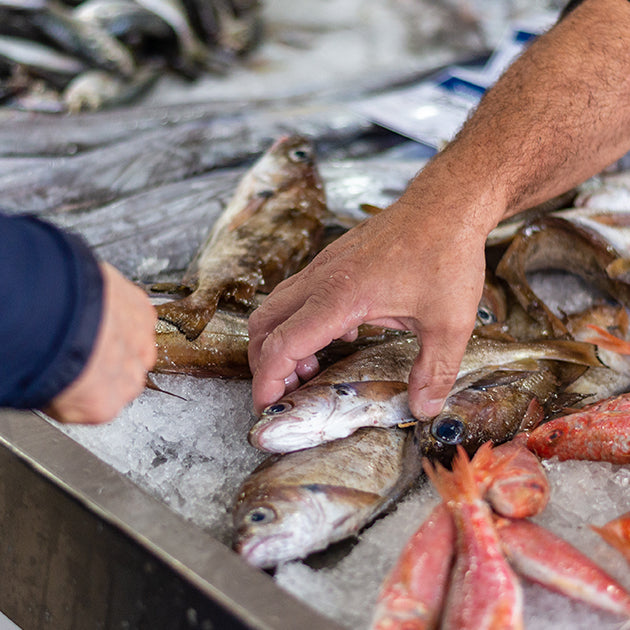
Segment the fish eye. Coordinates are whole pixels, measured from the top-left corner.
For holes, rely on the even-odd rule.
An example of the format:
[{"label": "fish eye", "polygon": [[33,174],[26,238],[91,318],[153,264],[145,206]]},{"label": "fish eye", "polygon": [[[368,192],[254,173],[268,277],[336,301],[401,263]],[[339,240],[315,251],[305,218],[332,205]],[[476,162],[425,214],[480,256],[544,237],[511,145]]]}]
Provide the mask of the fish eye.
[{"label": "fish eye", "polygon": [[356,394],[356,391],[350,385],[346,384],[336,384],[331,387],[338,395],[343,396],[348,396]]},{"label": "fish eye", "polygon": [[262,199],[268,199],[274,196],[274,191],[269,189],[266,190],[258,191],[257,196]]},{"label": "fish eye", "polygon": [[484,325],[495,323],[497,320],[494,314],[490,309],[486,307],[480,306],[477,311],[477,317],[481,324]]},{"label": "fish eye", "polygon": [[552,443],[559,439],[562,435],[563,434],[562,430],[558,429],[556,429],[549,434],[548,439],[548,443]]},{"label": "fish eye", "polygon": [[279,402],[269,406],[263,410],[263,415],[277,415],[283,413],[292,409],[293,405],[288,402]]},{"label": "fish eye", "polygon": [[274,521],[276,519],[276,515],[274,511],[270,508],[262,506],[259,506],[250,511],[247,515],[246,518],[247,521],[252,524],[263,524]]},{"label": "fish eye", "polygon": [[465,426],[460,418],[453,416],[447,416],[436,419],[433,423],[431,429],[432,435],[438,440],[446,444],[455,445],[461,443],[465,430]]},{"label": "fish eye", "polygon": [[290,152],[289,157],[291,161],[298,162],[306,162],[310,160],[312,156],[310,151],[304,148],[297,148]]}]

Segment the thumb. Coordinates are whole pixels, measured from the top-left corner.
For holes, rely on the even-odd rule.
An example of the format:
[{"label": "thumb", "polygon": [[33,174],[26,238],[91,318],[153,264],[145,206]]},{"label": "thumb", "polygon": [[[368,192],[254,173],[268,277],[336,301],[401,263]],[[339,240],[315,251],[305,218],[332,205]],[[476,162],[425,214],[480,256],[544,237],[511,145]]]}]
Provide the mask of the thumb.
[{"label": "thumb", "polygon": [[414,416],[418,418],[434,417],[442,410],[445,401],[456,379],[470,333],[429,334],[425,332],[421,339],[421,350],[415,361],[410,373],[408,388],[409,403],[410,409]]}]

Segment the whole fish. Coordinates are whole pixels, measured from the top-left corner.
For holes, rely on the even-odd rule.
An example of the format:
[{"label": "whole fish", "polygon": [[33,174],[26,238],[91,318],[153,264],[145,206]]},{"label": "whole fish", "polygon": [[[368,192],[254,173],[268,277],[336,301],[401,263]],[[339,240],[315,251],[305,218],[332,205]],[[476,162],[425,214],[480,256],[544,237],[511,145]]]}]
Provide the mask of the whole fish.
[{"label": "whole fish", "polygon": [[452,472],[447,471],[439,464],[433,466],[425,458],[424,469],[442,497],[453,517],[457,533],[456,556],[444,609],[441,627],[445,630],[469,630],[523,628],[523,597],[520,582],[504,558],[490,508],[481,495],[473,468],[461,445],[453,462]]},{"label": "whole fish", "polygon": [[588,405],[573,413],[555,418],[545,423],[530,433],[527,444],[528,448],[542,458],[550,458],[556,456],[561,461],[569,459],[599,461],[606,461],[618,464],[630,464],[630,394],[622,394]]},{"label": "whole fish", "polygon": [[[249,431],[249,442],[259,449],[273,452],[288,452],[348,435],[361,426],[391,426],[414,419],[408,408],[405,384],[419,347],[414,337],[402,335],[390,341],[362,350],[331,366],[297,389],[263,410],[260,420]],[[559,340],[546,340],[534,343],[523,343],[484,337],[472,337],[467,346],[453,394],[495,371],[498,366],[526,361],[513,366],[510,376],[502,370],[495,387],[505,383],[506,379],[533,386],[533,381],[541,377],[532,377],[532,369],[538,370],[537,358],[553,358],[578,364],[601,365],[591,344]],[[474,439],[477,446],[489,439],[491,431],[483,433],[480,428]],[[502,430],[503,441],[510,438],[520,425],[515,421],[510,431]],[[433,448],[442,448],[428,433],[429,443],[434,442]],[[491,382],[483,380],[483,386],[487,392]],[[495,389],[496,395],[505,394],[506,389]],[[547,398],[551,395],[553,388],[549,381]],[[478,397],[487,398],[492,392]],[[494,421],[495,428],[501,421]],[[427,453],[432,449],[427,445]]]},{"label": "whole fish", "polygon": [[235,548],[250,564],[266,568],[304,556],[327,547],[330,543],[353,535],[392,505],[412,485],[420,473],[419,460],[411,445],[410,434],[402,429],[377,429],[362,429],[348,438],[286,455],[272,456],[256,469],[241,487],[234,509]]},{"label": "whole fish", "polygon": [[[161,319],[157,319],[156,330],[157,359],[152,369],[153,372],[186,374],[200,377],[251,378],[247,352],[249,340],[248,329],[248,314],[218,309],[213,317],[196,339],[190,340],[173,325]],[[350,354],[362,347],[381,342],[391,332],[376,327],[360,326],[357,339],[352,342],[335,342],[316,354],[321,364],[328,364]],[[257,299],[257,304],[263,300]]]},{"label": "whole fish", "polygon": [[630,511],[611,521],[600,527],[592,525],[590,527],[596,532],[609,544],[621,552],[630,563]]},{"label": "whole fish", "polygon": [[548,530],[526,519],[512,519],[500,518],[495,522],[502,548],[510,563],[519,574],[552,590],[604,610],[630,618],[630,594],[615,580],[596,564],[571,545]]},{"label": "whole fish", "polygon": [[433,510],[417,531],[412,536],[406,544],[393,567],[384,580],[378,595],[371,626],[371,630],[429,630],[437,627],[440,618],[454,559],[456,532],[452,516],[444,503],[440,503]]},{"label": "whole fish", "polygon": [[525,274],[543,270],[562,270],[578,275],[596,288],[614,297],[625,305],[630,305],[630,285],[610,277],[607,271],[609,265],[620,258],[619,254],[598,234],[558,217],[545,217],[523,228],[515,237],[499,263],[496,273],[506,281],[527,313],[543,325],[546,333],[556,336],[568,335],[567,327],[533,291]]},{"label": "whole fish", "polygon": [[472,456],[483,443],[490,441],[497,444],[510,440],[517,432],[531,429],[539,424],[547,414],[545,408],[560,391],[584,372],[584,367],[575,365],[549,361],[539,361],[530,369],[510,369],[509,365],[493,371],[481,371],[480,377],[468,386],[449,395],[441,412],[433,418],[422,419],[415,425],[415,439],[421,454],[432,459],[438,459],[447,465],[454,455],[457,447],[461,446]]},{"label": "whole fish", "polygon": [[[491,442],[487,442],[478,449],[472,461],[476,477],[481,477],[480,484],[485,481],[485,486],[481,486],[484,498],[498,515],[514,518],[521,518],[533,516],[542,512],[549,500],[550,494],[549,480],[539,460],[526,446],[527,438],[526,433],[519,433],[511,440],[493,448]],[[501,467],[496,465],[502,463]]]},{"label": "whole fish", "polygon": [[251,307],[256,291],[270,292],[274,286],[297,270],[318,248],[323,228],[322,222],[327,210],[322,182],[316,167],[313,146],[307,139],[297,136],[289,136],[280,139],[265,153],[245,176],[237,188],[232,199],[215,224],[207,240],[186,273],[183,284],[195,284],[195,290],[187,297],[158,307],[158,316],[176,326],[190,339],[197,338],[214,314],[220,299]]}]

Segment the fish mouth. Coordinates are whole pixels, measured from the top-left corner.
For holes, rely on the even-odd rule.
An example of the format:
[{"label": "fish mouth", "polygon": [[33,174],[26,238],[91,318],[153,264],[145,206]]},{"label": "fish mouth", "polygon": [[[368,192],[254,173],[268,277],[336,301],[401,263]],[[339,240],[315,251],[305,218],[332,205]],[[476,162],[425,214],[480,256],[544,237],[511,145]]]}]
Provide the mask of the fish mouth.
[{"label": "fish mouth", "polygon": [[255,536],[246,537],[237,541],[234,546],[235,551],[245,559],[248,563],[261,568],[274,566],[278,563],[270,562],[264,562],[256,561],[256,554],[262,545],[268,544],[271,541],[279,541],[285,539],[289,539],[293,537],[290,532],[267,535],[254,541]]}]

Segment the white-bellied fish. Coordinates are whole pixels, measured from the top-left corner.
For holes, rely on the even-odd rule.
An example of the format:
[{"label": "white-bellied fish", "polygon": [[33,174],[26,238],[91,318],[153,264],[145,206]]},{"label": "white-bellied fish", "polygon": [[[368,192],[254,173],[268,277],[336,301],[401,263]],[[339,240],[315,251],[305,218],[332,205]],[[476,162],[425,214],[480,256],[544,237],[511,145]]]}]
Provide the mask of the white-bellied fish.
[{"label": "white-bellied fish", "polygon": [[[414,337],[402,335],[393,340],[361,350],[331,366],[300,387],[264,410],[259,421],[251,429],[249,435],[250,443],[260,449],[272,452],[286,452],[303,448],[348,435],[362,426],[390,426],[414,420],[408,408],[406,388],[409,372],[419,349]],[[534,381],[545,380],[533,374],[540,366],[536,359],[555,359],[583,365],[601,365],[591,344],[560,340],[545,340],[538,342],[524,343],[484,337],[474,337],[469,341],[460,369],[454,392],[469,386],[474,381],[478,381],[477,391],[494,389],[483,397],[493,396],[493,392],[506,394],[506,378],[512,384],[518,380],[523,386],[534,387]],[[502,441],[509,439],[520,426],[516,422],[509,433],[505,429]],[[503,370],[494,374],[495,382],[490,376],[498,367],[513,364],[510,372]],[[492,437],[478,434],[477,446]],[[544,390],[551,390],[551,378]],[[457,439],[463,438],[463,434],[459,433]]]},{"label": "white-bellied fish", "polygon": [[420,461],[411,445],[410,432],[400,429],[377,429],[364,429],[345,439],[284,455],[273,455],[254,471],[241,487],[234,508],[235,548],[249,563],[261,567],[268,567],[299,558],[325,548],[331,543],[353,535],[386,510],[412,486],[420,473]]}]

